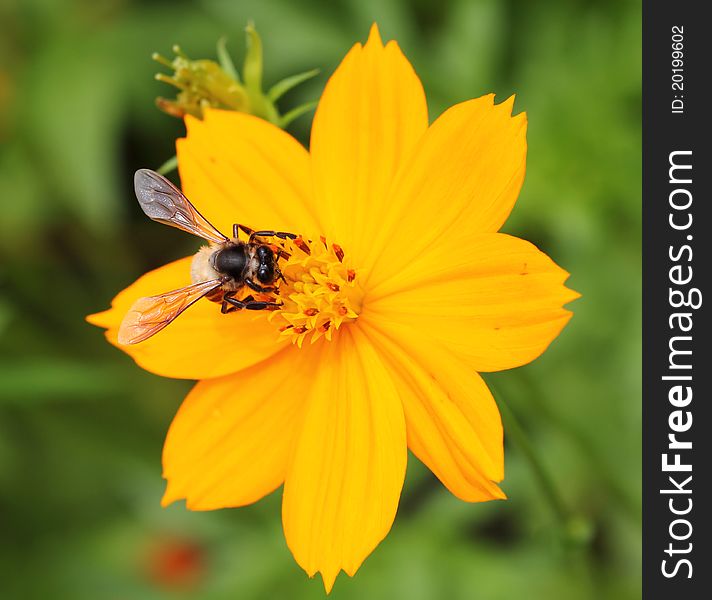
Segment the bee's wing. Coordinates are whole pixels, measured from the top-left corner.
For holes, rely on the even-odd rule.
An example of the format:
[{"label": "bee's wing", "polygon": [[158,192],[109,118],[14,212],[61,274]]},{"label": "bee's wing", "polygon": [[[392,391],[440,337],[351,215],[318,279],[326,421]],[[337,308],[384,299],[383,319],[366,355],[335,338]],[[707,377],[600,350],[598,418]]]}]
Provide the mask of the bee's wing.
[{"label": "bee's wing", "polygon": [[118,343],[125,345],[134,344],[144,341],[158,332],[168,325],[186,309],[198,300],[221,285],[221,280],[215,279],[209,281],[198,283],[159,295],[140,298],[132,306],[122,321],[118,334]]},{"label": "bee's wing", "polygon": [[175,227],[215,243],[225,242],[227,238],[205,219],[178,188],[163,176],[148,169],[141,169],[135,172],[134,181],[135,193],[141,207],[146,215],[155,221]]}]

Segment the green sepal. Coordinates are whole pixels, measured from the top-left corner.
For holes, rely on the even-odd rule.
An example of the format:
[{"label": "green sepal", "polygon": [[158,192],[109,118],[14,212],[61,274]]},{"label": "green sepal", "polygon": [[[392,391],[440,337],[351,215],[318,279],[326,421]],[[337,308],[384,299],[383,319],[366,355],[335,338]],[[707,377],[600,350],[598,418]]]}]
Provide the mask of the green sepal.
[{"label": "green sepal", "polygon": [[320,69],[313,69],[308,71],[284,78],[280,81],[271,87],[267,94],[268,99],[273,102],[275,102],[287,92],[303,82],[314,77],[320,73]]},{"label": "green sepal", "polygon": [[280,118],[279,125],[282,129],[286,129],[295,119],[301,116],[310,110],[314,109],[317,105],[319,101],[310,101],[292,109]]},{"label": "green sepal", "polygon": [[243,69],[243,76],[246,88],[250,94],[262,94],[263,51],[261,39],[255,28],[253,23],[249,22],[245,29],[247,51],[244,62]]},{"label": "green sepal", "polygon": [[160,174],[165,175],[177,169],[178,164],[178,160],[176,154],[174,156],[165,161],[161,166],[155,170]]},{"label": "green sepal", "polygon": [[241,83],[241,79],[227,50],[226,46],[227,42],[227,36],[222,36],[217,43],[217,54],[219,63],[222,69],[239,84]]}]

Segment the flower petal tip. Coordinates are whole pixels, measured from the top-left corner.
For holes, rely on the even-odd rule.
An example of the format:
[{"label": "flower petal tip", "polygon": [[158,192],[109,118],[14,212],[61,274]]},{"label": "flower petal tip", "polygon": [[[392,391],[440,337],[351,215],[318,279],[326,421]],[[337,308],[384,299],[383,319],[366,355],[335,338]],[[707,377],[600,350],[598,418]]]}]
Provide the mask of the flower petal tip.
[{"label": "flower petal tip", "polygon": [[328,596],[330,594],[333,588],[338,572],[331,574],[332,573],[327,574],[320,572],[325,590],[325,592]]},{"label": "flower petal tip", "polygon": [[[184,118],[184,122],[186,129],[186,136],[190,133],[191,128],[197,124],[200,123],[200,119],[190,114],[186,114]],[[183,138],[178,138],[178,140],[185,139]],[[210,111],[205,111],[208,112]]]},{"label": "flower petal tip", "polygon": [[163,496],[160,501],[161,507],[165,508],[181,498],[180,495],[176,494],[174,489],[172,491],[170,482],[169,482]]},{"label": "flower petal tip", "polygon": [[572,289],[568,288],[566,288],[569,292],[569,298],[563,304],[567,304],[583,297],[582,294]]},{"label": "flower petal tip", "polygon": [[336,569],[335,573],[332,569],[326,570],[320,570],[316,568],[312,568],[310,569],[303,567],[309,579],[313,579],[317,574],[321,576],[322,581],[326,595],[330,595],[336,579],[341,571],[341,569]]},{"label": "flower petal tip", "polygon": [[[564,306],[566,306],[569,302],[573,302],[574,300],[578,300],[579,298],[583,298],[583,296],[576,291],[574,290],[569,290],[570,293],[568,298],[564,301]],[[570,288],[565,288],[568,289]]]},{"label": "flower petal tip", "polygon": [[369,36],[367,41],[366,46],[372,45],[376,45],[383,48],[383,43],[378,26],[375,21],[371,26],[369,33]]},{"label": "flower petal tip", "polygon": [[512,94],[506,99],[500,103],[500,105],[503,109],[507,109],[510,115],[511,115],[513,107],[515,102],[516,96],[516,94]]},{"label": "flower petal tip", "polygon": [[564,297],[562,299],[562,306],[579,299],[583,297],[581,293],[567,286],[563,285],[569,279],[570,275],[567,271],[561,269],[563,273],[562,285],[565,293]]},{"label": "flower petal tip", "polygon": [[495,106],[499,108],[507,114],[511,119],[513,121],[523,126],[525,130],[528,122],[527,113],[524,111],[516,113],[514,111],[514,106],[516,98],[516,94],[513,94],[500,103]]},{"label": "flower petal tip", "polygon": [[92,325],[104,328],[110,327],[108,320],[108,316],[112,309],[108,309],[97,313],[90,314],[85,317],[86,322]]}]

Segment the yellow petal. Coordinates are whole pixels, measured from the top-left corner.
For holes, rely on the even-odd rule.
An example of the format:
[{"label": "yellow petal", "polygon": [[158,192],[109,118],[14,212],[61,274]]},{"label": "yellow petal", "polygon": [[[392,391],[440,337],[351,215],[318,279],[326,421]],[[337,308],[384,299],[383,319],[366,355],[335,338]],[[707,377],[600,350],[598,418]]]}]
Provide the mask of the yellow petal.
[{"label": "yellow petal", "polygon": [[312,388],[302,428],[285,482],[283,505],[283,523],[287,543],[295,558],[310,576],[321,571],[327,593],[341,569],[352,576],[366,557],[387,534],[394,519],[405,474],[407,452],[404,419],[398,391],[378,354],[356,327],[351,326],[339,332],[333,341],[325,344],[325,351]]},{"label": "yellow petal", "polygon": [[452,493],[463,500],[474,502],[506,498],[496,483],[504,477],[504,466],[501,418],[495,402],[482,378],[445,349],[414,330],[402,326],[392,327],[385,332],[364,321],[360,321],[361,328],[387,358],[388,365],[399,389],[406,419],[408,446],[421,461],[426,464]]},{"label": "yellow petal", "polygon": [[329,238],[336,241],[360,264],[378,225],[378,218],[388,200],[388,192],[395,174],[427,128],[427,109],[423,88],[412,67],[394,40],[383,46],[375,24],[366,45],[355,44],[327,83],[316,112],[312,128],[311,147],[315,193]]},{"label": "yellow petal", "polygon": [[311,195],[309,154],[297,141],[284,131],[259,118],[231,111],[206,110],[204,120],[186,116],[187,137],[177,140],[177,155],[183,192],[205,217],[224,234],[231,236],[233,223],[244,224],[254,229],[269,229],[308,234],[321,233]]},{"label": "yellow petal", "polygon": [[90,323],[107,329],[106,336],[107,340],[128,354],[144,369],[163,376],[190,379],[201,379],[220,376],[237,371],[266,359],[282,348],[274,329],[264,318],[243,312],[221,314],[220,305],[205,299],[198,300],[166,328],[144,342],[128,346],[119,344],[117,340],[118,330],[123,319],[129,309],[138,298],[155,295],[190,285],[190,268],[192,257],[187,257],[159,268],[144,275],[116,296],[109,310],[86,317]]},{"label": "yellow petal", "polygon": [[580,296],[563,285],[569,274],[529,242],[504,234],[456,235],[448,243],[435,245],[387,281],[371,290],[362,317],[368,312],[377,322],[408,325],[439,341],[462,358],[476,371],[495,371],[512,368],[528,363],[542,354],[568,321],[572,313],[561,306]]},{"label": "yellow petal", "polygon": [[374,224],[370,253],[364,262],[369,267],[373,266],[370,282],[382,282],[435,243],[451,244],[461,232],[496,232],[506,220],[517,198],[525,174],[526,142],[526,118],[524,113],[511,117],[513,97],[498,105],[493,104],[494,95],[489,95],[451,107],[433,123],[399,173],[387,202],[376,216],[379,225]]},{"label": "yellow petal", "polygon": [[163,455],[163,467],[168,486],[162,502],[164,506],[180,498],[185,498],[187,507],[193,510],[206,510],[250,504],[276,489],[283,482],[296,426],[309,386],[310,376],[318,364],[314,348],[302,352],[290,345],[277,355],[255,366],[221,378],[199,382],[184,401],[172,423],[166,439]]}]

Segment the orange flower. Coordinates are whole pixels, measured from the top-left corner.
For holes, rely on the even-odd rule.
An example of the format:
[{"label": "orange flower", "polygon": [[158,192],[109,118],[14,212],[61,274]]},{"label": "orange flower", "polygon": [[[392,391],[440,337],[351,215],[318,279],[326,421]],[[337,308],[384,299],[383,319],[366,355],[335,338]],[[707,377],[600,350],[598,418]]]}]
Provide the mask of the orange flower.
[{"label": "orange flower", "polygon": [[[297,232],[312,240],[312,257],[297,253],[282,267],[288,281],[280,295],[286,304],[280,311],[221,314],[218,304],[202,299],[161,332],[141,344],[121,347],[142,367],[160,375],[200,380],[180,407],[166,439],[163,460],[167,488],[163,504],[185,497],[189,509],[206,510],[250,504],[283,485],[283,524],[288,547],[310,576],[320,571],[328,592],[341,569],[351,576],[390,529],[395,515],[406,469],[407,447],[458,497],[470,502],[505,498],[497,483],[503,479],[502,427],[498,409],[480,374],[524,365],[541,355],[572,315],[561,306],[579,296],[562,285],[569,275],[530,243],[498,232],[516,201],[525,173],[526,115],[511,116],[513,98],[496,105],[492,94],[453,106],[429,126],[425,98],[420,81],[395,42],[383,45],[375,25],[365,46],[356,43],[328,82],[314,118],[310,153],[282,130],[252,116],[208,109],[204,121],[186,116],[187,136],[176,143],[183,192],[218,230],[229,232],[236,221],[255,227]],[[116,346],[119,324],[135,300],[190,284],[190,256],[146,274],[116,297],[110,310],[90,317]],[[344,318],[325,327],[322,313]]]}]

